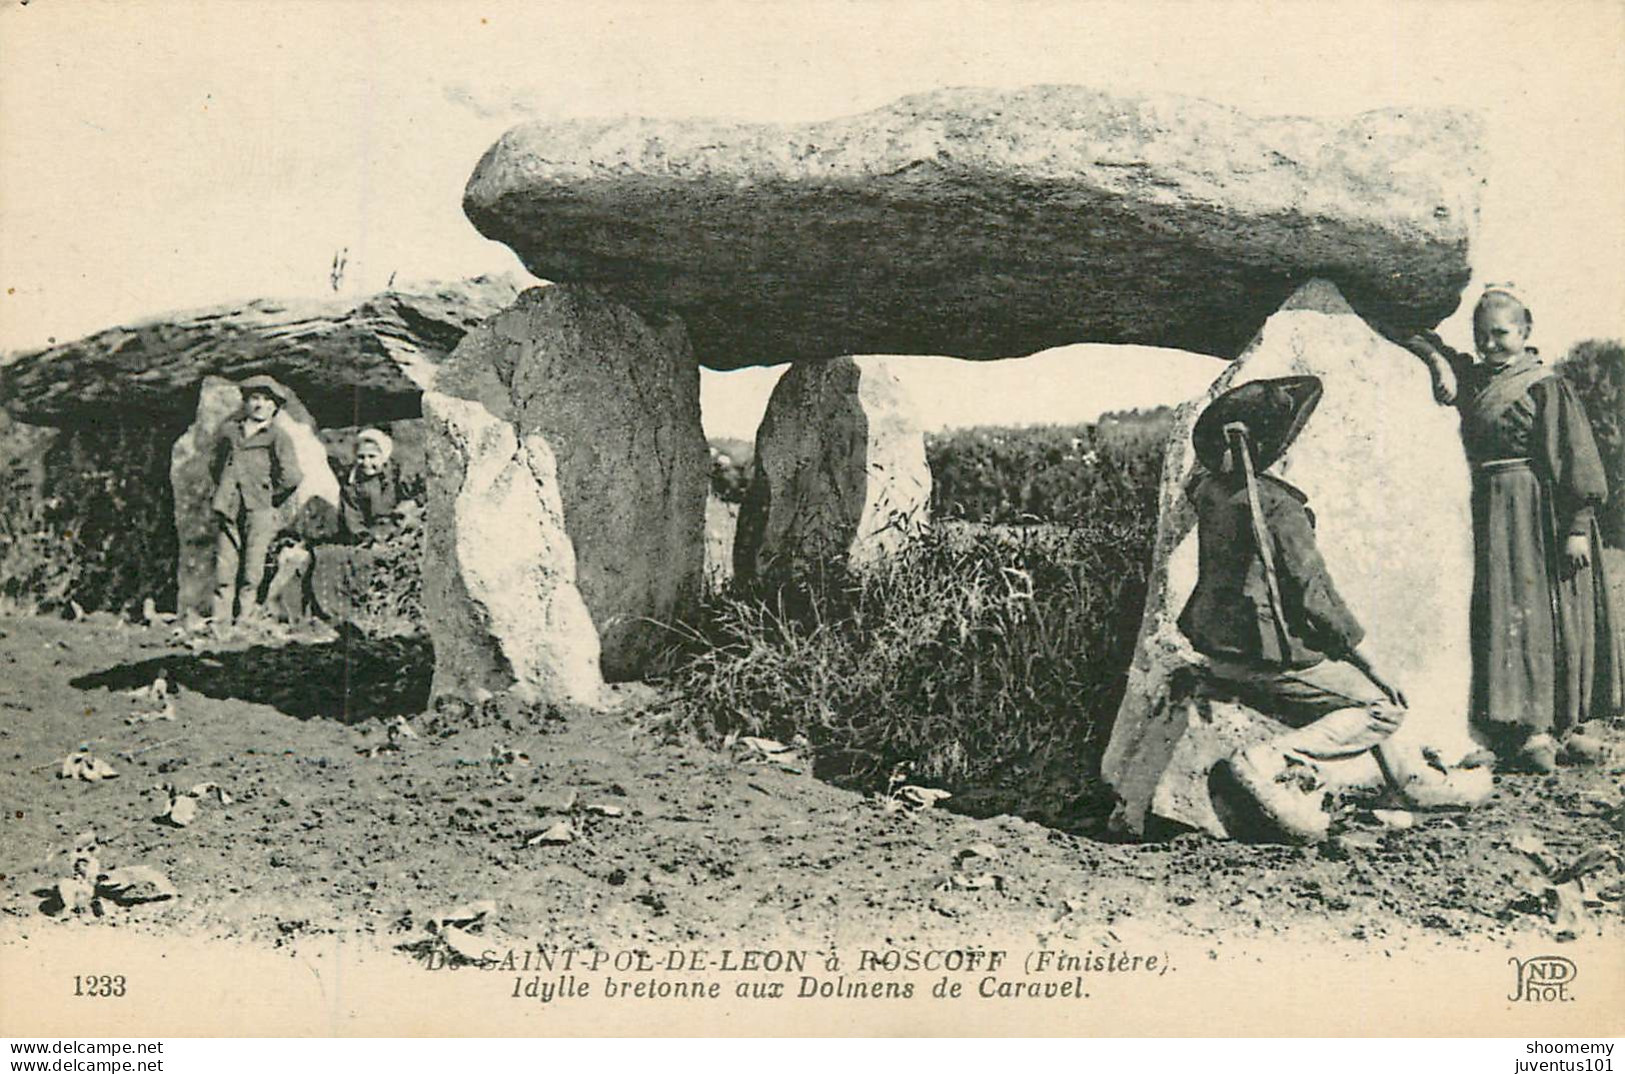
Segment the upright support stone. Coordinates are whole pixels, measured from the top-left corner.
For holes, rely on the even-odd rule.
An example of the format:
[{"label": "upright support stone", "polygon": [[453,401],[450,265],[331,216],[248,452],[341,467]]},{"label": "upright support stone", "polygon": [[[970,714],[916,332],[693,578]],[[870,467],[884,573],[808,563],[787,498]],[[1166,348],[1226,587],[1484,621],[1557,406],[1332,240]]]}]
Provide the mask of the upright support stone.
[{"label": "upright support stone", "polygon": [[[173,492],[178,549],[177,574],[177,612],[209,614],[214,582],[215,523],[211,506],[215,485],[210,465],[225,424],[240,413],[243,403],[241,390],[231,381],[209,375],[202,382],[194,422],[171,448],[170,479]],[[315,528],[325,528],[337,510],[339,489],[314,421],[298,396],[283,385],[286,402],[279,410],[275,422],[287,431],[294,446],[303,479],[292,495],[278,508],[278,528],[293,531],[308,530],[307,519],[320,519]]]},{"label": "upright support stone", "polygon": [[[1188,670],[1204,663],[1175,624],[1198,574],[1196,518],[1185,491],[1196,463],[1189,436],[1196,417],[1211,400],[1230,387],[1264,378],[1308,374],[1322,378],[1325,396],[1303,432],[1272,471],[1304,491],[1317,518],[1318,545],[1337,587],[1367,632],[1362,648],[1409,699],[1409,713],[1391,742],[1402,780],[1422,770],[1424,748],[1451,766],[1475,746],[1467,723],[1471,666],[1468,617],[1473,573],[1470,480],[1453,411],[1435,405],[1422,363],[1371,330],[1329,282],[1305,283],[1264,325],[1251,344],[1202,397],[1178,409],[1166,449],[1158,532],[1144,615],[1129,678],[1101,769],[1120,797],[1118,821],[1138,834],[1156,817],[1225,836],[1208,795],[1207,775],[1214,763],[1235,749],[1284,730],[1277,722],[1236,704],[1198,702],[1190,695]],[[1334,785],[1360,785],[1381,777],[1368,754],[1325,768]],[[1488,792],[1489,770],[1480,768],[1482,791]]]},{"label": "upright support stone", "polygon": [[758,433],[751,483],[741,509],[734,549],[735,573],[744,578],[790,574],[815,562],[841,560],[859,569],[895,551],[928,521],[931,483],[920,425],[888,361],[883,358],[845,358],[793,364],[774,388]]},{"label": "upright support stone", "polygon": [[[480,402],[493,416],[513,424],[521,441],[543,440],[555,457],[564,524],[575,548],[577,584],[601,639],[603,675],[611,681],[646,676],[675,639],[668,626],[688,614],[699,597],[703,578],[705,504],[709,483],[708,452],[700,421],[698,365],[680,324],[656,328],[629,310],[585,288],[561,286],[526,290],[513,306],[467,334],[436,377],[436,393]],[[509,525],[509,539],[521,539],[520,531]]]},{"label": "upright support stone", "polygon": [[724,590],[733,578],[733,550],[739,515],[739,505],[725,501],[712,493],[707,499],[705,518],[705,584],[708,591],[717,592]]},{"label": "upright support stone", "polygon": [[543,436],[519,436],[510,422],[494,416],[479,403],[428,391],[422,401],[429,432],[426,522],[423,574],[424,617],[436,652],[432,696],[476,700],[487,694],[506,692],[527,700],[597,705],[601,686],[599,639],[577,585],[577,556],[566,529],[554,454]]}]

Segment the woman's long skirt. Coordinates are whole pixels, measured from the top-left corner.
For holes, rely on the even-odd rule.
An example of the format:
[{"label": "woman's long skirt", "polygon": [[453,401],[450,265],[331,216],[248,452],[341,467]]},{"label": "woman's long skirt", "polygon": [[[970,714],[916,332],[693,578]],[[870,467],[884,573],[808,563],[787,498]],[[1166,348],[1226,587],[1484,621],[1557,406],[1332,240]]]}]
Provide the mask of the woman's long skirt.
[{"label": "woman's long skirt", "polygon": [[1619,715],[1625,708],[1625,654],[1617,610],[1611,606],[1597,526],[1591,525],[1591,566],[1570,572],[1563,563],[1562,535],[1556,534],[1548,496],[1535,471],[1523,460],[1500,460],[1476,466],[1474,487],[1475,575],[1472,615],[1474,666],[1473,711],[1475,722],[1487,728],[1514,724],[1531,732],[1560,733],[1586,719]]}]

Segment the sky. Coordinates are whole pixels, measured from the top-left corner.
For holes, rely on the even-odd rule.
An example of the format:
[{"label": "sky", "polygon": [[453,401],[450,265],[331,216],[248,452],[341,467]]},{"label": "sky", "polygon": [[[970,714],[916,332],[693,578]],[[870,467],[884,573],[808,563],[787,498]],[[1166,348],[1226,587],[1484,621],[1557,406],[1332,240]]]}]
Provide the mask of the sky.
[{"label": "sky", "polygon": [[[1515,280],[1536,312],[1536,342],[1550,355],[1583,338],[1625,336],[1625,4],[1616,0],[1383,4],[1347,2],[925,3],[489,3],[344,0],[210,3],[35,3],[0,6],[0,351],[37,347],[167,311],[253,298],[326,294],[334,252],[348,248],[344,290],[365,293],[399,281],[524,270],[509,250],[478,235],[460,213],[461,191],[481,153],[508,127],[529,119],[634,114],[796,122],[848,114],[936,86],[1073,82],[1121,92],[1162,91],[1198,96],[1256,113],[1338,117],[1391,106],[1454,106],[1480,110],[1487,120],[1491,167],[1469,296],[1486,281]],[[1186,398],[1219,372],[1212,359],[1141,348],[1082,346],[992,365],[904,363],[927,425],[1089,420],[1102,410]],[[705,376],[705,421],[712,435],[750,435],[776,372]],[[1464,306],[1443,328],[1459,347],[1469,343]]]}]

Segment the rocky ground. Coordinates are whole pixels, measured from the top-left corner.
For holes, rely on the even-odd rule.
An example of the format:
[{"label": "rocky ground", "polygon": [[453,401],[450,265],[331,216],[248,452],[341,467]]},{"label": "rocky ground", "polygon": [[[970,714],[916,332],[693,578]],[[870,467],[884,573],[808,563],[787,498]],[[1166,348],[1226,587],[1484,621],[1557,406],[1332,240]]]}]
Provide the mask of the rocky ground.
[{"label": "rocky ground", "polygon": [[[765,754],[743,742],[722,753],[666,734],[649,690],[623,687],[615,713],[520,720],[496,710],[464,714],[425,712],[427,647],[423,642],[269,636],[186,647],[165,626],[143,628],[98,615],[77,621],[16,617],[0,620],[0,784],[6,820],[0,863],[0,932],[14,939],[54,928],[113,928],[288,944],[315,933],[363,936],[411,955],[437,943],[428,926],[459,904],[482,903],[493,929],[562,946],[732,942],[789,935],[838,944],[849,938],[968,942],[1009,933],[1102,942],[1131,929],[1209,945],[1277,939],[1471,947],[1621,934],[1620,772],[1566,769],[1553,776],[1501,776],[1493,804],[1469,816],[1419,816],[1404,830],[1359,817],[1335,843],[1316,849],[1226,844],[1195,836],[1144,845],[1113,844],[1007,817],[980,820],[845,791],[817,781],[794,754]],[[75,837],[94,829],[101,872],[146,865],[174,885],[171,898],[150,878],[74,911],[64,907],[56,881],[72,877]],[[153,704],[126,696],[162,671],[178,690],[171,718],[129,722]],[[112,779],[61,778],[62,759],[83,749],[118,772]],[[183,793],[208,782],[222,789],[172,811],[164,783]]]}]

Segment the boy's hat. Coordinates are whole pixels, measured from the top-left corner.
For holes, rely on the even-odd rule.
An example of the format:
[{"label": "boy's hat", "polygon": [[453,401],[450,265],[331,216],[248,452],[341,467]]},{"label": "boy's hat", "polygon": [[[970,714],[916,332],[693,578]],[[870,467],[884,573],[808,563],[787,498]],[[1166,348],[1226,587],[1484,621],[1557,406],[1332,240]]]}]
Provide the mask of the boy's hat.
[{"label": "boy's hat", "polygon": [[1228,390],[1213,401],[1196,421],[1191,435],[1198,460],[1212,473],[1222,473],[1228,448],[1224,431],[1227,424],[1240,423],[1246,427],[1255,455],[1254,465],[1259,472],[1265,470],[1283,455],[1312,415],[1323,393],[1322,380],[1313,376],[1296,376],[1253,381]]},{"label": "boy's hat", "polygon": [[252,392],[260,391],[271,396],[281,405],[286,403],[286,392],[277,382],[267,375],[253,375],[240,382],[239,387],[245,397]]}]

